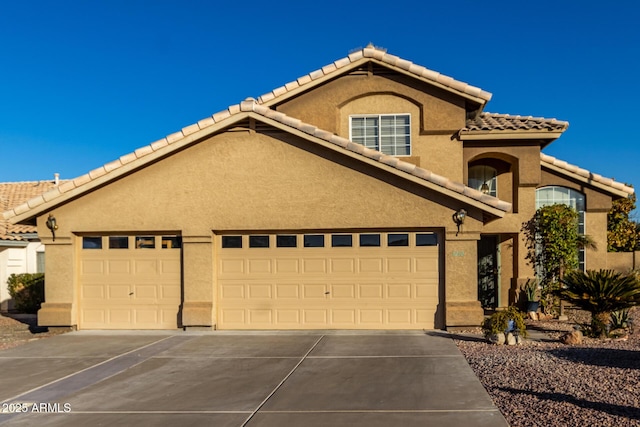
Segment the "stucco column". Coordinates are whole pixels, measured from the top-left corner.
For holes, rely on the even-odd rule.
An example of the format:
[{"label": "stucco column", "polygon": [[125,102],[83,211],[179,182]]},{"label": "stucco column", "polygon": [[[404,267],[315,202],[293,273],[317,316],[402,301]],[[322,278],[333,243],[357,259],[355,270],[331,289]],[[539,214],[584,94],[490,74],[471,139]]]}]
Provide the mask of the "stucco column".
[{"label": "stucco column", "polygon": [[484,312],[478,299],[477,258],[477,242],[480,238],[480,233],[462,233],[457,236],[455,232],[448,231],[446,235],[445,258],[445,296],[446,300],[445,321],[447,327],[472,326],[480,326],[484,317]]},{"label": "stucco column", "polygon": [[75,281],[75,260],[74,249],[71,236],[57,236],[55,242],[49,237],[40,238],[46,248],[45,277],[45,301],[38,313],[38,326],[77,328],[77,285]]},{"label": "stucco column", "polygon": [[213,292],[214,270],[212,235],[183,236],[183,290],[182,327],[203,327],[210,328],[215,325],[214,312],[214,296]]}]

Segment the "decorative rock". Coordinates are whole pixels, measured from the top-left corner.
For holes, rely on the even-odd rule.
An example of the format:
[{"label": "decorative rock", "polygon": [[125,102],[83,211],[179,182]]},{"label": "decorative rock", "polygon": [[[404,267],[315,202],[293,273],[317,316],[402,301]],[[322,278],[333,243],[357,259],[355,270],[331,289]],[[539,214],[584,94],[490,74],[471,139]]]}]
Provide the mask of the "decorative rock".
[{"label": "decorative rock", "polygon": [[522,345],[524,342],[524,338],[523,340],[522,336],[518,335],[514,338],[516,338],[516,345]]},{"label": "decorative rock", "polygon": [[583,335],[581,331],[577,330],[575,330],[567,333],[560,337],[560,341],[565,344],[570,345],[576,345],[581,344],[583,339]]},{"label": "decorative rock", "polygon": [[490,342],[497,345],[502,345],[504,344],[506,340],[505,335],[504,333],[497,333],[499,334],[495,334],[488,337],[489,342]]},{"label": "decorative rock", "polygon": [[516,336],[510,332],[506,334],[506,344],[512,346],[512,345],[516,345],[517,341]]},{"label": "decorative rock", "polygon": [[534,311],[529,311],[528,313],[528,317],[532,320],[537,321],[538,319],[538,313]]}]

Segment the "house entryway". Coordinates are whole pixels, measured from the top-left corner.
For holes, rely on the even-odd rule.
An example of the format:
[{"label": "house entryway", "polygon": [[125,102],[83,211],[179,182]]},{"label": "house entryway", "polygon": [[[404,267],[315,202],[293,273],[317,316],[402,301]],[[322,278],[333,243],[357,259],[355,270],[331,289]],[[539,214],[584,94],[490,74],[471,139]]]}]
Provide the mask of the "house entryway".
[{"label": "house entryway", "polygon": [[498,235],[483,235],[478,242],[478,298],[482,306],[486,310],[492,310],[498,307],[499,303],[498,294],[499,274]]}]

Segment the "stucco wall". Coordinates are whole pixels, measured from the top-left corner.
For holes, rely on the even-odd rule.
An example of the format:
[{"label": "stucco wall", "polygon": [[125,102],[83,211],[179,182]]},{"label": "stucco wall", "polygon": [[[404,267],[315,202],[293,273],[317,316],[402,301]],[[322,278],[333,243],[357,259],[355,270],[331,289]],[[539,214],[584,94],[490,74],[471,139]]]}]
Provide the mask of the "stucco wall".
[{"label": "stucco wall", "polygon": [[[42,324],[59,325],[66,321],[76,322],[77,293],[76,262],[80,239],[76,236],[83,233],[174,232],[183,234],[184,256],[184,324],[208,325],[215,314],[214,268],[211,238],[213,232],[258,230],[265,231],[288,230],[365,229],[436,227],[455,232],[452,214],[463,205],[436,192],[292,135],[275,132],[269,134],[237,129],[213,137],[53,210],[59,226],[55,244],[49,239],[47,270],[47,301],[41,313]],[[476,297],[475,238],[474,234],[465,253],[465,267],[447,268],[456,285],[447,290],[447,299],[472,302]],[[468,208],[469,214],[461,236],[480,230],[482,215],[478,209]],[[44,215],[38,218],[39,233],[48,236]]]},{"label": "stucco wall", "polygon": [[367,75],[346,75],[278,106],[277,109],[287,114],[347,138],[349,137],[349,116],[365,114],[394,114],[407,113],[411,114],[412,131],[412,155],[402,159],[462,183],[463,176],[461,143],[450,137],[465,124],[465,106],[462,99],[426,84],[420,83],[400,75],[387,76]]}]

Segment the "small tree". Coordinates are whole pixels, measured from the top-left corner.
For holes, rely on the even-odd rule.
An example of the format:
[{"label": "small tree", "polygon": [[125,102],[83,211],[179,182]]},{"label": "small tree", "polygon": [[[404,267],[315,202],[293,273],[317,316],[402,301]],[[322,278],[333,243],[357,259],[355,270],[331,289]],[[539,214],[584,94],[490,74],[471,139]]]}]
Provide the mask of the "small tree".
[{"label": "small tree", "polygon": [[613,201],[611,210],[608,212],[607,231],[608,251],[613,252],[630,252],[640,248],[640,225],[630,219],[630,212],[634,210],[636,206],[636,195],[632,194],[627,198],[623,198]]},{"label": "small tree", "polygon": [[541,303],[547,313],[553,305],[555,299],[554,294],[559,282],[566,272],[574,270],[578,267],[578,250],[582,247],[594,246],[590,238],[578,233],[578,214],[576,210],[569,206],[562,204],[555,204],[539,208],[530,221],[523,223],[523,230],[528,251],[526,258],[535,270],[542,288]]},{"label": "small tree", "polygon": [[591,327],[591,332],[594,336],[603,337],[607,334],[611,320],[611,313],[640,304],[640,284],[634,274],[627,274],[617,273],[612,270],[600,270],[598,271],[588,271],[584,273],[580,271],[573,271],[567,274],[561,282],[565,285],[556,292],[563,299],[568,301],[584,310],[588,311],[592,314]]}]

